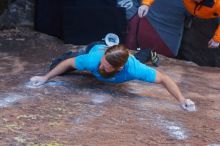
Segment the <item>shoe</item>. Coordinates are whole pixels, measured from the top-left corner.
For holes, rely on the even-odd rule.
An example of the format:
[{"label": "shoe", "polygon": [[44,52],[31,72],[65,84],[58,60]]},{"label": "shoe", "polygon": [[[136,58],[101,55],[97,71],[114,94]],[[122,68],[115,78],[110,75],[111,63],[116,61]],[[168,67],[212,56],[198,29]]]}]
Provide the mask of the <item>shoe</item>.
[{"label": "shoe", "polygon": [[154,66],[157,67],[159,66],[160,61],[159,57],[156,52],[152,51],[151,52],[151,61]]},{"label": "shoe", "polygon": [[144,64],[145,63],[149,60],[150,60],[151,54],[151,50],[149,49],[144,49],[142,50],[141,50],[138,52],[134,54],[134,57],[142,63]]}]

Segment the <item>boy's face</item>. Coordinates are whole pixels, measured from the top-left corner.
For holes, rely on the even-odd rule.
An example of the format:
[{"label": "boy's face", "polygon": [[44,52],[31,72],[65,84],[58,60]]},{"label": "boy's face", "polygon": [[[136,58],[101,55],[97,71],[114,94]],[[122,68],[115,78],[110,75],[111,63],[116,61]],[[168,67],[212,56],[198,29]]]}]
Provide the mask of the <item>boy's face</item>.
[{"label": "boy's face", "polygon": [[99,72],[103,77],[108,78],[112,77],[119,71],[124,67],[117,68],[119,69],[116,69],[110,64],[108,62],[105,58],[105,56],[103,56],[100,63],[99,68]]}]

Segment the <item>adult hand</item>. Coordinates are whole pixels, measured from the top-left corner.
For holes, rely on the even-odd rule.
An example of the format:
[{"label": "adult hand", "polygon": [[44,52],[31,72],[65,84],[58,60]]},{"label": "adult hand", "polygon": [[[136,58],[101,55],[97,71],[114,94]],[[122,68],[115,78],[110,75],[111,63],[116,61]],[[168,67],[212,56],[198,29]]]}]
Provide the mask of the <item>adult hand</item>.
[{"label": "adult hand", "polygon": [[193,101],[189,99],[185,99],[185,100],[181,105],[182,108],[187,111],[191,112],[195,112],[196,111],[196,107],[194,102]]},{"label": "adult hand", "polygon": [[35,76],[31,78],[30,81],[34,86],[39,86],[44,84],[47,80],[45,76]]},{"label": "adult hand", "polygon": [[219,46],[219,42],[217,42],[213,39],[211,39],[208,43],[208,47],[211,48],[218,48]]},{"label": "adult hand", "polygon": [[149,6],[145,5],[141,5],[138,9],[138,14],[140,18],[141,18],[147,15],[149,8]]}]

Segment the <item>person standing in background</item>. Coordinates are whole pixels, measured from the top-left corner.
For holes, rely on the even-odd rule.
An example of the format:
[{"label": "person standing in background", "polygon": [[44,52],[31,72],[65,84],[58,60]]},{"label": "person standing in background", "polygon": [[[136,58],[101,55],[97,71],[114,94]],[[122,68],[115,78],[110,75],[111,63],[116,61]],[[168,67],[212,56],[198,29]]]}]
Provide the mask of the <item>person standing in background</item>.
[{"label": "person standing in background", "polygon": [[[219,24],[220,22],[220,0],[171,0],[167,1],[161,0],[142,0],[141,4],[137,10],[138,18],[132,18],[131,21],[135,21],[134,19],[144,19],[146,24],[143,30],[143,27],[139,26],[141,30],[139,33],[144,33],[138,39],[142,40],[140,43],[141,50],[134,56],[143,63],[149,59],[150,49],[157,51],[162,54],[169,57],[173,57],[177,56],[180,46],[182,39],[184,27],[185,22],[187,18],[192,18],[195,16],[200,18],[205,19],[217,18]],[[208,45],[209,48],[215,48],[219,47],[220,37],[220,24],[218,26],[213,37],[209,40]],[[129,25],[130,29],[137,26]]]}]

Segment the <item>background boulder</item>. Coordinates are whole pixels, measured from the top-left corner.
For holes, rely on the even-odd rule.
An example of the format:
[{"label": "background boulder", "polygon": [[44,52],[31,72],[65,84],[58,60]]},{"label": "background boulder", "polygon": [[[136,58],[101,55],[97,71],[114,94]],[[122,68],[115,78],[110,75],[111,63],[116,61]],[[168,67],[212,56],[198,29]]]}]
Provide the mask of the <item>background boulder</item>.
[{"label": "background boulder", "polygon": [[[208,42],[213,35],[218,23],[217,22],[216,20],[202,20],[197,18],[193,18],[193,22],[191,27],[192,28],[188,29],[186,27],[182,43],[179,54],[176,58],[185,60],[192,61],[202,66],[207,66],[220,67],[220,50],[219,48],[215,49],[211,49],[207,47]],[[35,0],[1,0],[0,3],[0,29],[20,27],[29,27],[34,28]]]},{"label": "background boulder", "polygon": [[33,21],[34,19],[34,0],[1,0],[0,3],[0,29],[15,27],[19,27],[20,26],[25,27],[23,26],[33,27],[34,23]]}]

